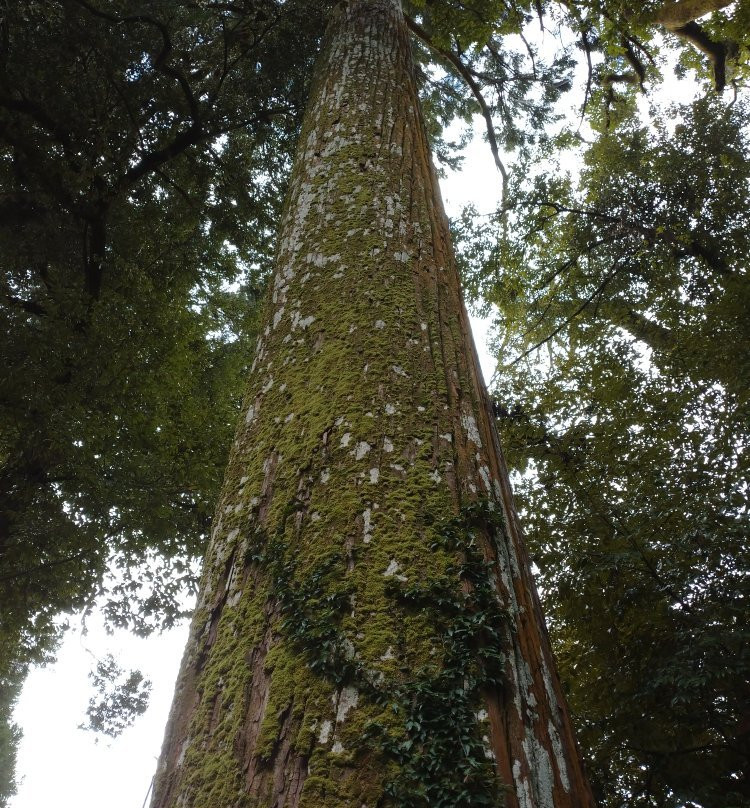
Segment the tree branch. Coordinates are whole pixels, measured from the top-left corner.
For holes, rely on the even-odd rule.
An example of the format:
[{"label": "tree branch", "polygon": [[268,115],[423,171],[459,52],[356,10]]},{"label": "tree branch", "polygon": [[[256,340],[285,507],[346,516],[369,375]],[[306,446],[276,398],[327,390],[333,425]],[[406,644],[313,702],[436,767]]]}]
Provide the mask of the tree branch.
[{"label": "tree branch", "polygon": [[673,248],[677,257],[688,256],[702,260],[709,268],[723,275],[734,274],[721,256],[694,238],[687,242],[683,241],[674,233],[664,228],[650,227],[624,218],[603,213],[595,209],[577,208],[565,206],[547,200],[536,203],[539,207],[550,207],[559,213],[570,213],[600,220],[615,225],[652,240],[668,244]]},{"label": "tree branch", "polygon": [[86,555],[85,550],[76,554],[57,561],[44,564],[40,564],[12,573],[0,576],[0,583],[22,578],[26,578],[40,572],[46,572],[46,571],[81,559]]},{"label": "tree branch", "polygon": [[736,42],[717,42],[711,39],[702,27],[693,20],[683,25],[677,27],[665,26],[670,32],[693,45],[708,56],[709,60],[713,66],[714,78],[714,86],[717,92],[722,92],[726,85],[726,74],[727,60],[736,54],[737,48]]},{"label": "tree branch", "polygon": [[412,19],[405,15],[405,19],[408,26],[422,41],[451,64],[458,72],[470,88],[484,118],[489,143],[495,164],[502,177],[502,195],[501,199],[503,210],[506,206],[507,196],[507,188],[509,177],[507,170],[502,161],[499,154],[499,149],[490,110],[482,94],[481,89],[475,80],[471,72],[455,54],[436,45],[425,30]]},{"label": "tree branch", "polygon": [[738,49],[737,43],[729,41],[725,42],[714,41],[696,21],[700,17],[719,10],[731,5],[732,0],[676,0],[676,2],[668,2],[654,17],[655,22],[680,38],[688,42],[707,55],[714,68],[714,86],[717,92],[722,92],[726,85],[727,61],[736,56]]},{"label": "tree branch", "polygon": [[665,4],[655,17],[656,22],[668,28],[684,25],[705,15],[722,9],[730,5],[734,0],[674,0]]},{"label": "tree branch", "polygon": [[155,28],[159,31],[162,41],[162,48],[153,61],[154,69],[178,82],[186,101],[193,121],[197,122],[200,117],[200,109],[189,82],[182,72],[176,69],[169,61],[172,53],[173,47],[169,32],[165,24],[151,16],[144,14],[139,14],[120,17],[103,11],[95,7],[87,0],[74,0],[81,6],[95,16],[114,24],[144,24]]},{"label": "tree branch", "polygon": [[614,298],[601,302],[597,307],[597,311],[613,324],[626,329],[632,336],[648,345],[652,349],[659,351],[668,351],[676,348],[676,340],[671,330],[648,318],[633,308],[625,301],[619,298]]},{"label": "tree branch", "polygon": [[510,362],[507,366],[512,367],[551,340],[565,328],[587,307],[600,296],[606,287],[623,267],[622,262],[616,262],[611,270],[588,298],[583,301],[574,312],[570,315],[556,328],[546,337],[537,343]]},{"label": "tree branch", "polygon": [[46,315],[47,312],[45,308],[36,302],[23,299],[6,292],[4,296],[7,301],[16,307],[21,309],[26,312],[40,317]]}]

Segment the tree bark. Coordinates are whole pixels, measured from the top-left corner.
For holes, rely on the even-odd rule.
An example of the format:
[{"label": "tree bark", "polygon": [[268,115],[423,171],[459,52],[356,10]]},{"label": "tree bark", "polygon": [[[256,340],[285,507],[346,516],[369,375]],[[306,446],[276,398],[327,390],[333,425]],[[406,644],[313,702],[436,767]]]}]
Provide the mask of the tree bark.
[{"label": "tree bark", "polygon": [[319,63],[291,180],[266,318],[250,374],[249,392],[234,443],[155,782],[152,808],[223,808],[230,806],[361,808],[446,805],[521,808],[581,808],[594,805],[580,762],[512,503],[509,483],[472,342],[444,214],[418,105],[407,32],[398,0],[347,0],[335,8]]},{"label": "tree bark", "polygon": [[666,3],[656,12],[655,21],[669,29],[682,26],[703,16],[731,5],[734,0],[672,0]]},{"label": "tree bark", "polygon": [[666,3],[656,14],[654,20],[668,31],[688,42],[706,54],[713,66],[714,74],[714,86],[717,92],[722,92],[727,84],[727,61],[736,56],[738,49],[737,43],[729,41],[714,41],[695,20],[710,13],[721,10],[731,4],[732,0],[675,0]]}]

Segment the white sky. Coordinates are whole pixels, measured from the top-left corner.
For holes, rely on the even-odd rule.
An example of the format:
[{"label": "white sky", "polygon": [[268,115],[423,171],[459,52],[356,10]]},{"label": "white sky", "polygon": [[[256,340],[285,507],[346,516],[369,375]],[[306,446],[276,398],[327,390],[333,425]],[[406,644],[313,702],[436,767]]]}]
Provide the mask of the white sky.
[{"label": "white sky", "polygon": [[[17,773],[21,781],[18,793],[11,801],[10,808],[102,808],[141,808],[146,800],[161,744],[183,648],[187,639],[187,624],[160,636],[143,641],[123,631],[108,637],[100,627],[92,627],[89,620],[89,633],[83,638],[77,630],[69,631],[54,665],[32,670],[25,684],[15,712],[15,720],[23,728],[24,736],[20,746]],[[139,669],[153,682],[150,709],[117,739],[113,740],[77,728],[86,718],[85,711],[92,692],[88,675],[96,660],[111,652],[123,668]],[[463,205],[472,202],[481,214],[496,209],[500,194],[500,179],[487,145],[478,136],[468,148],[463,169],[441,183],[448,214],[456,216]],[[472,317],[472,325],[485,379],[491,378],[496,363],[486,350],[489,321]],[[474,128],[482,132],[483,122]]]}]

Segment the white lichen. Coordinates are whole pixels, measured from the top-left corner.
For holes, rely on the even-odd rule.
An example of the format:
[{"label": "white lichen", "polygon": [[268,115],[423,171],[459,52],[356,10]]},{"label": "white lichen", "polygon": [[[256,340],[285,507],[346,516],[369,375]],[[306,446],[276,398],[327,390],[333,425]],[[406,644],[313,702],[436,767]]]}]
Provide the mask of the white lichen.
[{"label": "white lichen", "polygon": [[483,447],[477,424],[473,414],[465,412],[461,416],[461,422],[467,435],[468,440],[475,444],[479,448]]},{"label": "white lichen", "polygon": [[363,542],[366,544],[370,542],[372,537],[372,533],[371,518],[372,512],[370,508],[366,508],[362,514],[363,518]]},{"label": "white lichen", "polygon": [[322,724],[319,732],[318,739],[319,743],[324,745],[327,744],[330,737],[331,732],[333,728],[333,723],[329,720],[324,720]]},{"label": "white lichen", "polygon": [[357,689],[351,686],[345,686],[342,690],[338,698],[336,709],[336,722],[341,723],[345,720],[349,711],[353,709],[358,705],[359,697],[359,693]]},{"label": "white lichen", "polygon": [[383,577],[393,577],[405,583],[408,579],[403,574],[399,574],[400,568],[401,570],[399,563],[395,559],[391,559],[388,567],[383,574]]},{"label": "white lichen", "polygon": [[491,481],[489,470],[486,465],[481,465],[478,470],[484,486],[486,491],[490,494],[492,490]]},{"label": "white lichen", "polygon": [[356,444],[355,450],[355,459],[360,460],[364,458],[371,450],[372,447],[365,441],[361,441]]},{"label": "white lichen", "polygon": [[548,720],[548,731],[553,753],[557,767],[561,783],[566,793],[570,793],[570,781],[568,775],[566,762],[560,737],[552,721]]}]

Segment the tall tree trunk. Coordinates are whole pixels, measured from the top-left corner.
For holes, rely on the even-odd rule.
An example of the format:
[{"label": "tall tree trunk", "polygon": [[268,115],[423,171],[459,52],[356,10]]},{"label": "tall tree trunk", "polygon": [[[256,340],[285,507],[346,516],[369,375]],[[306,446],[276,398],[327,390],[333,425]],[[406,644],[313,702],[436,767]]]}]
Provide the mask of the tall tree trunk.
[{"label": "tall tree trunk", "polygon": [[581,767],[511,500],[510,490],[464,310],[445,217],[419,111],[408,38],[398,0],[348,0],[334,11],[301,138],[282,224],[272,297],[250,375],[249,394],[233,447],[155,784],[152,808],[228,808],[232,806],[356,808],[382,806],[499,806],[545,808],[594,805]]}]

